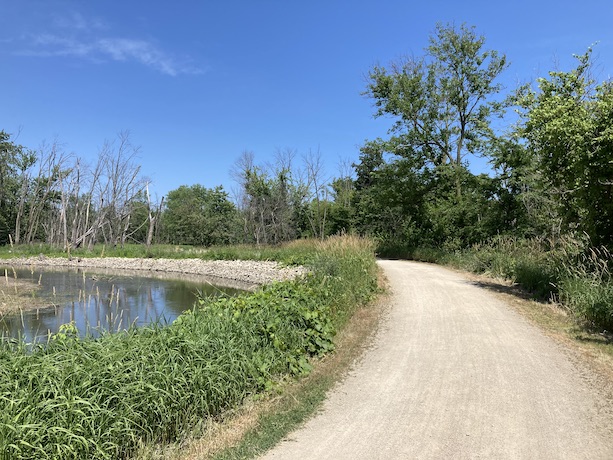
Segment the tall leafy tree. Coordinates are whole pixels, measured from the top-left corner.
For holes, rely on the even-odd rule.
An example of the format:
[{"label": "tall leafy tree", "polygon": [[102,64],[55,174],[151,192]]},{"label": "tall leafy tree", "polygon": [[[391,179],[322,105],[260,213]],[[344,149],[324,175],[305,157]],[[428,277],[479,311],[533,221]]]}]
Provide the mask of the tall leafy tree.
[{"label": "tall leafy tree", "polygon": [[427,174],[421,171],[419,165],[407,158],[399,158],[385,159],[383,150],[385,142],[378,140],[365,144],[361,149],[360,162],[355,165],[357,176],[355,183],[355,191],[352,198],[354,207],[353,222],[359,232],[368,234],[379,239],[382,247],[404,245],[415,247],[423,242],[424,235],[428,233],[428,220],[425,214],[425,201],[429,187]]},{"label": "tall leafy tree", "polygon": [[363,208],[356,211],[356,223],[361,230],[371,233],[375,230],[395,245],[413,246],[427,244],[437,245],[452,241],[454,247],[467,245],[496,233],[498,228],[494,215],[498,196],[495,182],[485,176],[476,176],[469,171],[469,159],[476,155],[488,155],[498,136],[492,127],[493,117],[503,114],[505,105],[497,96],[502,89],[496,80],[507,66],[506,56],[485,47],[485,38],[477,34],[473,27],[438,24],[423,56],[406,58],[391,63],[388,67],[376,66],[369,73],[366,95],[373,99],[376,110],[375,117],[390,116],[394,121],[389,131],[390,138],[367,142],[362,149],[360,163],[356,165],[356,203]]},{"label": "tall leafy tree", "polygon": [[496,205],[493,211],[501,233],[509,233],[515,236],[528,238],[539,237],[556,237],[560,235],[561,223],[555,197],[550,188],[546,177],[525,141],[517,131],[512,131],[509,135],[498,138],[493,145],[493,158],[491,163],[496,173]]},{"label": "tall leafy tree", "polygon": [[330,185],[333,202],[331,204],[329,212],[329,224],[327,228],[327,234],[332,235],[339,234],[351,231],[352,227],[352,221],[354,213],[354,209],[352,203],[355,192],[354,180],[349,176],[342,176],[334,179]]},{"label": "tall leafy tree", "polygon": [[587,233],[595,244],[603,244],[613,247],[613,156],[613,84],[610,80],[598,85],[591,76],[591,49],[583,55],[577,56],[578,66],[569,72],[559,71],[549,72],[549,78],[539,78],[537,90],[526,85],[519,93],[519,102],[523,109],[523,124],[520,131],[527,141],[528,148],[543,175],[545,184],[554,200],[566,231],[582,231]]},{"label": "tall leafy tree", "polygon": [[494,135],[489,121],[493,115],[500,113],[503,107],[493,97],[502,90],[496,79],[507,66],[506,57],[493,50],[485,49],[485,38],[476,34],[474,27],[438,24],[422,58],[406,58],[392,63],[388,68],[375,66],[368,75],[369,81],[365,94],[373,99],[376,109],[375,117],[390,116],[396,120],[390,131],[392,135],[387,146],[389,152],[407,158],[418,158],[428,165],[439,168],[448,167],[453,173],[456,196],[462,197],[462,174],[468,155],[484,153],[488,142]]}]

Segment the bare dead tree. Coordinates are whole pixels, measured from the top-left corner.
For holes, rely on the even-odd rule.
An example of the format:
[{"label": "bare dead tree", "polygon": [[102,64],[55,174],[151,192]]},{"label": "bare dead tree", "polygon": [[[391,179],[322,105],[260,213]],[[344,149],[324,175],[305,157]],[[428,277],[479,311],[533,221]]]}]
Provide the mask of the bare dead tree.
[{"label": "bare dead tree", "polygon": [[117,137],[116,142],[105,142],[99,154],[98,162],[94,174],[94,198],[97,202],[97,216],[87,233],[96,237],[99,231],[106,245],[117,245],[125,242],[132,212],[132,203],[138,194],[144,190],[145,182],[140,177],[140,167],[133,162],[139,149],[131,144],[128,132],[122,132]]},{"label": "bare dead tree", "polygon": [[49,242],[50,236],[57,233],[55,210],[57,210],[58,193],[57,184],[63,170],[67,165],[69,157],[62,149],[58,142],[54,141],[50,146],[43,144],[39,150],[38,157],[39,168],[38,173],[32,184],[31,191],[28,197],[29,203],[28,210],[25,214],[27,222],[27,230],[24,243],[33,243],[41,226],[46,230],[47,238]]},{"label": "bare dead tree", "polygon": [[19,198],[15,220],[15,229],[14,234],[15,238],[11,242],[15,244],[20,244],[21,240],[21,224],[24,217],[30,191],[31,181],[31,172],[32,166],[34,166],[36,162],[36,155],[30,151],[21,166],[20,177],[20,191]]},{"label": "bare dead tree", "polygon": [[[62,211],[59,219],[63,226],[64,244],[67,250],[83,246],[90,248],[100,240],[109,245],[125,244],[128,234],[134,201],[145,185],[145,181],[139,177],[140,167],[133,162],[138,152],[137,148],[132,145],[127,132],[121,132],[115,142],[106,141],[100,150],[95,165],[92,169],[83,166],[82,160],[77,159],[69,177],[61,176],[60,184],[62,192]],[[68,229],[68,215],[70,215],[70,229]]]},{"label": "bare dead tree", "polygon": [[329,204],[328,197],[329,193],[327,183],[329,182],[325,176],[325,172],[322,155],[319,149],[315,152],[310,151],[303,157],[307,178],[307,189],[309,194],[308,198],[310,203],[308,217],[312,232],[314,237],[323,239],[326,234],[326,222]]},{"label": "bare dead tree", "polygon": [[156,227],[159,220],[163,206],[164,200],[163,196],[159,204],[155,210],[152,204],[149,191],[149,183],[147,181],[145,191],[146,189],[146,196],[148,207],[148,214],[149,226],[147,234],[146,242],[146,246],[149,247],[151,246],[155,232]]}]

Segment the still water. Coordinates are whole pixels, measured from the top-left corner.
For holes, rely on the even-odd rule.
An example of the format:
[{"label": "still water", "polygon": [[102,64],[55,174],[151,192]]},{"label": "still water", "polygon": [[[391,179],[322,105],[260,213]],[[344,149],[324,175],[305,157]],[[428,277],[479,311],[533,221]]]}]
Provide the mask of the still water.
[{"label": "still water", "polygon": [[[143,277],[142,272],[112,271],[84,271],[80,269],[57,271],[38,269],[8,269],[9,276],[34,286],[31,305],[38,305],[33,309],[23,308],[19,313],[0,317],[0,337],[22,338],[27,342],[46,341],[49,334],[57,332],[62,324],[74,321],[81,335],[90,334],[96,337],[102,330],[116,331],[133,326],[141,326],[154,322],[169,324],[184,311],[193,308],[198,296],[236,295],[242,292],[241,286],[228,287],[215,284],[201,277],[173,274],[173,278]],[[0,266],[0,273],[5,274],[5,268]]]}]

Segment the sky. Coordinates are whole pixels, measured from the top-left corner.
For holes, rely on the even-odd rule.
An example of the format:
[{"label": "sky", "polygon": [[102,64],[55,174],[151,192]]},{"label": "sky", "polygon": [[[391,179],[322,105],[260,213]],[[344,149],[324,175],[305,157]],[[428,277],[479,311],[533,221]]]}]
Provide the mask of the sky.
[{"label": "sky", "polygon": [[223,186],[229,193],[235,186],[230,172],[243,152],[253,152],[256,164],[273,163],[276,151],[290,149],[297,152],[297,163],[304,154],[320,152],[328,178],[341,175],[341,165],[358,161],[359,147],[367,140],[385,136],[393,120],[384,118],[375,119],[372,101],[362,95],[370,68],[410,55],[421,56],[437,23],[468,24],[486,38],[486,47],[505,54],[511,63],[499,81],[509,90],[558,68],[570,71],[575,65],[572,54],[582,54],[593,44],[600,80],[613,76],[613,2],[609,0],[542,0],[503,2],[488,0],[373,1],[353,0],[224,0],[141,1],[95,0],[0,0],[3,22],[0,32],[0,129],[14,135],[17,143],[36,150],[44,143],[58,142],[65,152],[93,162],[105,141],[113,141],[122,132],[129,132],[132,143],[140,148],[136,160],[158,198],[183,185]]}]

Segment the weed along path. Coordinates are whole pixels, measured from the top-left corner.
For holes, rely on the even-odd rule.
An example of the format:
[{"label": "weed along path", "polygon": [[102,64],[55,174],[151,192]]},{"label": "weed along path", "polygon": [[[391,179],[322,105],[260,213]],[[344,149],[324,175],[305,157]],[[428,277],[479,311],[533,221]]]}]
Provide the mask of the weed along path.
[{"label": "weed along path", "polygon": [[601,397],[591,379],[595,378],[562,347],[542,333],[490,292],[453,272],[433,265],[401,261],[380,261],[391,288],[390,309],[371,347],[347,377],[329,396],[321,412],[266,455],[267,459],[613,459],[613,401]]}]

